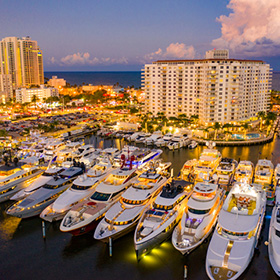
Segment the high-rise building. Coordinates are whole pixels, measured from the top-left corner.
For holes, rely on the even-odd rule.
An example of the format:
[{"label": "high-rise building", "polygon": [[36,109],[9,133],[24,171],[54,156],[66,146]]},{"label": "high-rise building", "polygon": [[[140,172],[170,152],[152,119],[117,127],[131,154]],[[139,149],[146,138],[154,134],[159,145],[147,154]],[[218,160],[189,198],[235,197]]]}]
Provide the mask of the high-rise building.
[{"label": "high-rise building", "polygon": [[227,50],[218,50],[215,49],[207,51],[206,50],[205,59],[229,59],[229,51]]},{"label": "high-rise building", "polygon": [[[14,90],[20,87],[28,87],[32,85],[39,85],[44,83],[43,64],[43,59],[42,52],[38,45],[37,46],[37,41],[31,40],[31,37],[16,38],[18,37],[7,37],[0,41],[0,76],[3,76],[0,79],[0,89],[2,94],[6,94],[6,98],[11,98],[11,90]],[[2,79],[3,80],[7,81],[8,79],[11,81],[10,86],[8,87],[13,87],[3,91],[4,86],[1,83]]]},{"label": "high-rise building", "polygon": [[218,59],[210,59],[184,60],[161,60],[145,65],[145,69],[143,70],[142,87],[145,93],[145,108],[146,112],[151,112],[155,115],[159,112],[163,112],[167,116],[177,116],[180,114],[185,114],[190,117],[192,115],[198,115],[200,120],[205,123],[219,122],[223,123],[253,119],[259,111],[267,111],[270,103],[271,75],[270,65],[260,60]]}]

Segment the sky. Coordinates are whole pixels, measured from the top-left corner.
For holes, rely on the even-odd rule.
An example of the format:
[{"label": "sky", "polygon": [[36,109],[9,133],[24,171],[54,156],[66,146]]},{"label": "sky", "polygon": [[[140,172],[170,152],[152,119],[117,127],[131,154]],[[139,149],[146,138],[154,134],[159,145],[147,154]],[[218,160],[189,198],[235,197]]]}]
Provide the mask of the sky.
[{"label": "sky", "polygon": [[230,58],[255,59],[261,59],[269,63],[275,71],[280,70],[280,0],[78,0],[8,0],[0,0],[1,7],[0,26],[0,38],[13,36],[20,37],[28,36],[37,41],[43,52],[44,66],[44,71],[140,71],[144,64],[160,59],[184,59],[203,58],[206,50],[215,49],[229,49]]}]

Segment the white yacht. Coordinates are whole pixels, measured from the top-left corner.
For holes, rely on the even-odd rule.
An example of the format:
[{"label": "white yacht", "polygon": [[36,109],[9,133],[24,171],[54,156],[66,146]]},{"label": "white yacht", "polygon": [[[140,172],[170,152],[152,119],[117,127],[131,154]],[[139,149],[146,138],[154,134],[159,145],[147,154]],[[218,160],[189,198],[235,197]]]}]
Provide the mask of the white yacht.
[{"label": "white yacht", "polygon": [[157,173],[155,169],[150,169],[139,176],[132,186],[127,189],[122,195],[120,199],[106,212],[105,217],[101,220],[96,229],[94,234],[94,238],[102,241],[107,242],[110,237],[114,239],[118,238],[124,235],[133,229],[136,225],[140,217],[143,213],[144,209],[153,199],[160,191],[162,186],[168,179]]},{"label": "white yacht", "polygon": [[143,142],[144,144],[149,145],[154,145],[158,140],[162,138],[162,132],[160,131],[155,131],[152,135],[146,138]]},{"label": "white yacht", "polygon": [[119,149],[112,147],[104,149],[100,152],[100,153],[97,159],[100,160],[104,158],[104,157],[106,158],[110,158],[112,159],[116,157],[122,153]]},{"label": "white yacht", "polygon": [[[212,176],[221,160],[221,153],[216,149],[214,149],[215,145],[215,143],[213,142],[209,142],[205,144],[209,147],[208,148],[204,148],[199,158],[197,165],[194,166],[194,175],[196,179],[197,180],[201,181],[208,178],[208,176]],[[203,179],[201,179],[200,174],[203,173],[204,175]]]},{"label": "white yacht", "polygon": [[73,181],[73,185],[58,197],[53,203],[48,206],[41,212],[40,217],[41,218],[49,222],[57,221],[62,219],[69,210],[76,204],[80,202],[85,198],[92,195],[95,190],[96,185],[102,181],[113,169],[111,164],[109,160],[103,159],[105,160],[101,161],[92,168],[85,174],[81,175]]},{"label": "white yacht", "polygon": [[280,163],[278,163],[275,168],[274,175],[274,183],[277,187],[278,186],[280,185]]},{"label": "white yacht", "polygon": [[167,239],[171,234],[176,225],[181,218],[187,202],[187,199],[190,193],[192,185],[188,182],[183,180],[177,180],[173,179],[170,183],[168,182],[152,204],[146,209],[139,221],[134,234],[134,244],[138,260],[152,249]]},{"label": "white yacht", "polygon": [[234,184],[229,193],[220,212],[217,225],[208,248],[206,260],[206,271],[210,279],[218,280],[219,279],[233,280],[238,278],[245,270],[249,264],[254,254],[255,249],[257,245],[261,230],[265,214],[266,202],[266,195],[261,186],[255,184],[251,185],[246,182],[239,182]]},{"label": "white yacht", "polygon": [[169,142],[167,146],[170,150],[174,150],[179,149],[186,146],[186,145],[189,144],[189,140],[190,142],[189,138],[187,142],[187,140],[184,136],[180,135],[174,135],[170,142]]},{"label": "white yacht", "polygon": [[135,143],[144,143],[144,142],[146,139],[147,138],[152,135],[149,133],[143,133],[145,134],[141,134],[135,139]]},{"label": "white yacht", "polygon": [[14,204],[9,208],[6,211],[7,214],[21,218],[26,218],[35,216],[41,213],[41,211],[54,201],[60,195],[68,188],[71,186],[74,180],[77,176],[82,175],[82,169],[78,167],[71,167],[62,172],[44,185],[39,189],[22,200],[20,200]]},{"label": "white yacht", "polygon": [[43,154],[44,154],[44,158],[47,160],[51,160],[55,157],[57,152],[65,148],[65,142],[60,139],[55,139],[49,143],[45,146]]},{"label": "white yacht", "polygon": [[223,194],[226,192],[217,186],[219,185],[208,182],[198,182],[194,187],[194,189],[188,201],[183,215],[181,220],[174,230],[172,236],[172,242],[173,246],[183,254],[189,253],[197,247],[208,237],[215,225],[217,220],[218,215],[223,203],[225,195]]},{"label": "white yacht", "polygon": [[65,161],[66,159],[67,158],[75,156],[72,154],[76,152],[77,152],[79,148],[84,144],[80,142],[75,142],[67,141],[64,148],[58,151],[57,151],[56,155],[57,157],[56,162],[61,163]]},{"label": "white yacht", "polygon": [[29,186],[18,192],[13,196],[9,199],[12,200],[21,200],[23,199],[34,192],[53,179],[53,176],[59,175],[61,172],[65,170],[65,168],[61,167],[52,167],[54,168],[50,168],[44,171],[42,175],[34,180]]},{"label": "white yacht", "polygon": [[166,147],[171,140],[174,136],[171,132],[170,132],[166,134],[161,138],[156,141],[155,144],[158,147]]},{"label": "white yacht", "polygon": [[100,182],[96,187],[95,191],[92,196],[77,204],[65,215],[60,225],[60,230],[64,232],[68,232],[74,235],[80,235],[90,231],[94,229],[99,221],[110,207],[118,200],[123,192],[132,184],[135,179],[137,175],[135,169],[119,168],[114,170],[106,177],[104,181]]},{"label": "white yacht", "polygon": [[196,159],[190,159],[192,160],[187,160],[184,164],[180,171],[179,175],[178,176],[184,180],[191,181],[193,180],[194,176],[194,167],[198,164],[198,160]]},{"label": "white yacht", "polygon": [[272,183],[272,179],[274,170],[274,167],[271,161],[266,159],[259,159],[255,169],[254,183],[260,184],[264,186],[270,185]]},{"label": "white yacht", "polygon": [[196,141],[192,140],[188,146],[189,149],[193,149],[197,147],[197,145],[198,145]]},{"label": "white yacht", "polygon": [[[20,164],[9,170],[17,171],[10,175],[6,176],[2,179],[0,179],[0,202],[3,202],[8,200],[14,195],[21,190],[27,187],[28,186],[43,173],[43,168],[42,170],[39,166],[27,164],[24,162],[20,162]],[[9,167],[6,168],[9,169]]]},{"label": "white yacht", "polygon": [[268,250],[270,263],[278,277],[280,277],[280,188],[278,187],[277,186],[276,193],[275,206],[273,207],[270,224],[269,233],[269,239]]},{"label": "white yacht", "polygon": [[226,186],[224,187],[230,186],[234,179],[234,174],[237,167],[238,163],[236,160],[229,158],[222,158],[216,170],[215,174],[217,174],[217,181],[219,185]]},{"label": "white yacht", "polygon": [[240,161],[236,169],[234,179],[238,182],[240,182],[245,179],[246,180],[250,183],[252,182],[253,174],[254,170],[254,166],[252,162],[250,161]]}]

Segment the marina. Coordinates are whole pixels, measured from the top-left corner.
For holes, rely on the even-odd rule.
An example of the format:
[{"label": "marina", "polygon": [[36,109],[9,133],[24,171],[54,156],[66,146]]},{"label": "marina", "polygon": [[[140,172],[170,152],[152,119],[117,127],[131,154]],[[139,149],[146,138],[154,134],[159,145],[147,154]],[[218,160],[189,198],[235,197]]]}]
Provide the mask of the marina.
[{"label": "marina", "polygon": [[[49,279],[50,275],[64,279],[68,277],[90,279],[93,272],[97,279],[119,279],[132,279],[124,272],[131,271],[136,279],[159,277],[163,279],[183,279],[183,269],[186,264],[188,270],[188,279],[208,279],[205,269],[206,254],[210,238],[185,257],[174,248],[170,239],[153,249],[149,254],[137,261],[134,245],[134,232],[130,231],[125,235],[112,242],[112,257],[110,257],[108,245],[94,240],[93,235],[94,231],[79,236],[63,233],[59,230],[60,222],[46,223],[46,240],[42,239],[42,220],[38,217],[22,219],[8,215],[4,212],[14,202],[8,201],[0,204],[1,210],[0,235],[2,251],[12,258],[12,262],[17,263],[17,259],[21,258],[22,250],[29,250],[30,257],[36,267],[35,274],[43,279]],[[274,142],[259,146],[247,147],[216,147],[225,162],[224,158],[233,158],[237,160],[250,160],[255,166],[260,158],[267,158],[276,166],[280,158],[280,141],[276,137]],[[269,263],[268,248],[264,243],[268,238],[269,223],[272,207],[267,206],[263,229],[260,233],[260,241],[258,247],[258,252],[253,258],[248,268],[238,279],[250,279],[250,277],[267,277],[271,279],[278,279]],[[163,147],[161,157],[164,162],[172,162],[173,171],[176,176],[187,160],[198,159],[204,147],[199,145],[196,149],[183,148],[173,151]],[[99,136],[93,135],[85,139],[85,146],[90,144],[99,149],[113,147],[120,150],[128,144],[123,140],[109,138],[105,139]],[[7,263],[1,255],[1,269],[9,279],[11,262]],[[79,272],[73,271],[72,267],[78,259],[82,268]],[[40,254],[41,260],[34,259],[31,252]],[[53,267],[46,278],[43,277],[48,271],[48,267]],[[66,262],[65,272],[59,265]],[[47,261],[48,265],[41,266],[42,260]],[[32,276],[25,273],[26,277],[20,279],[27,279]],[[54,262],[58,264],[54,268]],[[140,145],[141,150],[144,144]]]}]

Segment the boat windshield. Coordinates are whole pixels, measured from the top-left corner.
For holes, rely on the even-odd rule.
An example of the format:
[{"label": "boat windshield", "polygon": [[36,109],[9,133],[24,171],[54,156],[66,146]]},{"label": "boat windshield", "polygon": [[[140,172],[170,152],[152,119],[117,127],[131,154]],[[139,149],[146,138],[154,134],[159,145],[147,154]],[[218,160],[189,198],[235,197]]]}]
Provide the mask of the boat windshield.
[{"label": "boat windshield", "polygon": [[109,198],[111,194],[101,193],[96,191],[91,197],[92,200],[101,201],[108,201]]},{"label": "boat windshield", "polygon": [[48,189],[56,189],[64,185],[62,184],[56,185],[52,185],[47,184],[43,185],[43,188]]},{"label": "boat windshield", "polygon": [[86,186],[73,184],[71,187],[71,189],[78,190],[86,190],[92,187],[92,185],[90,185]]},{"label": "boat windshield", "polygon": [[198,209],[188,208],[188,211],[191,213],[199,215],[204,215],[210,212],[211,209],[207,209],[203,210]]},{"label": "boat windshield", "polygon": [[148,202],[149,199],[143,200],[131,200],[123,198],[122,197],[122,201],[127,204],[135,205],[146,204],[144,203]]},{"label": "boat windshield", "polygon": [[222,229],[221,232],[222,235],[236,237],[246,237],[248,236],[248,232],[235,232],[224,229]]}]

